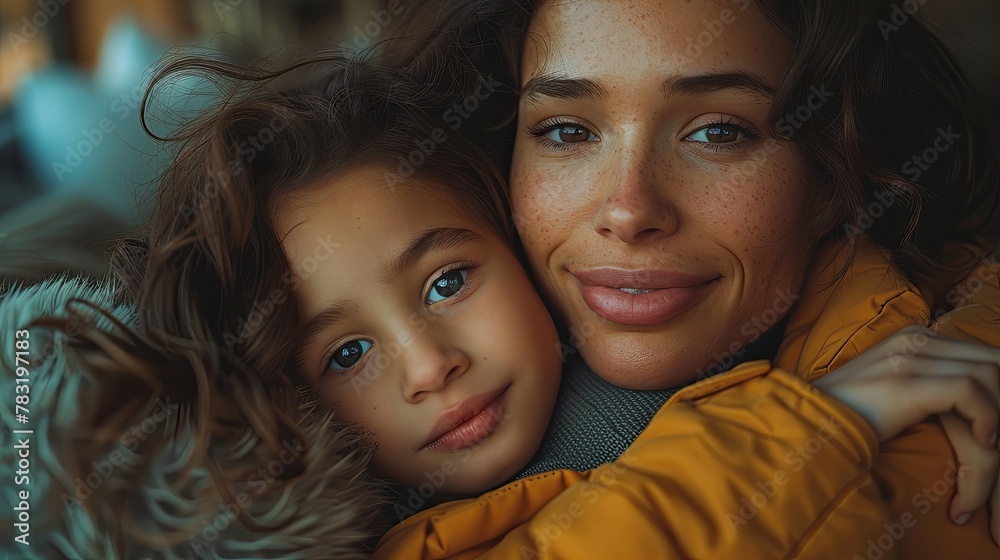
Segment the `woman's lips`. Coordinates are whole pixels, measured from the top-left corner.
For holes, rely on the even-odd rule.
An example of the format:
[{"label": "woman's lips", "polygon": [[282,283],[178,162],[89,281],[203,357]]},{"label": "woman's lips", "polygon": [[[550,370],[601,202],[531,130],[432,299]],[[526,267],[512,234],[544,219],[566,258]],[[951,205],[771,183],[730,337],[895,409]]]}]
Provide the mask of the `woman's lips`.
[{"label": "woman's lips", "polygon": [[630,270],[606,268],[572,272],[580,283],[581,294],[585,302],[594,313],[616,323],[633,326],[645,326],[663,323],[687,311],[700,301],[720,277],[694,275],[666,270]]},{"label": "woman's lips", "polygon": [[502,424],[507,386],[499,390],[473,396],[444,412],[432,430],[424,449],[447,450],[455,450],[467,448],[485,439]]}]

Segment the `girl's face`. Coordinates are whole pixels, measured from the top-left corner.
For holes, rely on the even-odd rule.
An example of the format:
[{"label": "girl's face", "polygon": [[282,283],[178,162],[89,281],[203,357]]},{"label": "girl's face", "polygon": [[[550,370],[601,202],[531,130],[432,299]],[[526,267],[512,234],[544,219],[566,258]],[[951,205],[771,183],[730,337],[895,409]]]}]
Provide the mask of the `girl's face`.
[{"label": "girl's face", "polygon": [[[514,218],[538,284],[592,368],[613,384],[638,389],[664,388],[692,380],[715,362],[724,362],[781,317],[800,289],[809,248],[817,237],[809,225],[813,211],[807,195],[817,182],[795,146],[763,135],[774,91],[786,68],[788,49],[751,0],[694,0],[630,1],[576,0],[572,2],[546,2],[536,11],[522,59],[522,95],[511,179]],[[816,84],[813,105],[777,125],[779,130],[794,130],[799,118],[825,101],[822,84]]]},{"label": "girl's face", "polygon": [[380,473],[398,483],[418,488],[421,493],[472,493],[495,487],[513,475],[530,460],[540,443],[554,405],[561,363],[555,326],[515,255],[499,237],[458,208],[443,189],[416,180],[410,188],[390,188],[384,178],[386,169],[368,166],[286,199],[277,206],[274,227],[298,285],[293,294],[303,321],[297,370],[329,401],[338,403],[337,418],[358,422],[378,444],[373,464]]}]

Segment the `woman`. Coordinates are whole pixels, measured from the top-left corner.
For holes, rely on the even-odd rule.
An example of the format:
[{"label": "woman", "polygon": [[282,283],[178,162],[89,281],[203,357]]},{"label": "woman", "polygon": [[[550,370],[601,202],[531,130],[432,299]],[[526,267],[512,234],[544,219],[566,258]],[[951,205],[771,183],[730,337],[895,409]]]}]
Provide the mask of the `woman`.
[{"label": "woman", "polygon": [[[958,302],[978,303],[961,292],[977,259],[955,248],[982,227],[972,219],[975,208],[996,199],[996,173],[961,80],[941,48],[915,21],[883,34],[894,8],[890,2],[837,4],[818,2],[668,2],[657,5],[581,2],[433,3],[427,12],[444,23],[431,34],[414,34],[419,48],[404,63],[417,74],[437,72],[438,65],[423,64],[452,49],[471,59],[480,73],[521,93],[515,129],[495,126],[515,110],[501,87],[475,110],[465,105],[464,124],[493,146],[515,137],[511,169],[511,202],[521,239],[538,284],[589,366],[604,380],[632,389],[661,389],[688,384],[709,373],[732,366],[763,331],[786,333],[763,355],[813,381],[905,325],[921,324]],[[889,503],[887,546],[876,538],[873,553],[946,555],[960,538],[968,554],[994,554],[985,513],[972,514],[975,490],[962,491],[954,502],[923,493],[941,478],[960,485],[941,428],[928,422],[886,446],[875,474]],[[460,553],[446,529],[461,527],[461,505],[412,519],[386,538],[384,552],[406,539],[408,529],[443,556]],[[519,542],[538,543],[538,535],[493,526],[463,543],[479,552]],[[968,336],[970,323],[981,326],[979,338],[997,344],[988,315],[968,307],[949,317],[943,328]],[[903,351],[908,341],[895,341],[876,368],[925,370],[924,354]],[[520,504],[519,524],[539,517],[545,506]],[[900,268],[899,285],[880,284],[889,269],[888,257]],[[842,367],[853,372],[876,363],[864,357]],[[910,521],[921,523],[919,531],[889,529]],[[787,300],[818,294],[817,300],[788,306]],[[841,316],[852,304],[867,308],[850,317]],[[851,256],[866,272],[852,275]],[[459,100],[476,90],[459,87]],[[996,367],[965,362],[962,368]],[[452,80],[468,84],[461,72]]]},{"label": "woman", "polygon": [[[797,551],[807,555],[880,540],[885,511],[869,473],[878,437],[885,438],[927,414],[959,407],[972,420],[978,442],[988,441],[996,416],[995,403],[976,392],[979,383],[989,386],[995,368],[942,371],[964,379],[961,384],[901,367],[906,384],[886,406],[911,412],[884,424],[866,418],[894,387],[892,376],[878,370],[895,348],[882,344],[829,378],[842,381],[825,389],[851,404],[847,407],[765,362],[748,363],[677,393],[619,461],[586,474],[562,470],[506,486],[478,501],[434,511],[440,523],[425,544],[424,514],[397,530],[378,553],[392,557],[409,557],[424,553],[392,547],[403,533],[408,543],[437,548],[444,556],[480,552],[604,557],[608,544],[625,557],[623,537],[650,536],[630,543],[654,556],[670,551],[689,556],[774,555]],[[211,474],[214,488],[198,506],[213,509],[216,496],[231,504],[229,484],[259,483],[244,476],[260,463],[235,461],[240,469],[212,470],[214,429],[247,428],[252,433],[221,446],[241,455],[254,452],[254,444],[280,457],[286,441],[309,441],[297,435],[285,367],[294,344],[295,306],[281,305],[295,284],[268,229],[267,193],[321,161],[326,146],[280,121],[263,128],[258,120],[236,116],[181,132],[182,154],[166,174],[146,240],[120,253],[119,271],[137,308],[138,332],[112,337],[89,332],[95,360],[114,390],[102,393],[94,408],[104,443],[118,432],[113,424],[129,426],[134,412],[158,394],[181,399],[180,418],[198,430],[195,438],[181,438],[194,448],[176,463],[182,473]],[[950,342],[920,348],[911,362],[941,362],[958,352],[975,353],[977,363],[995,359],[990,351]],[[324,462],[310,453],[291,468],[279,468],[272,495],[285,504],[285,484],[303,488],[302,468],[313,473]],[[603,320],[588,328],[563,312],[572,339],[585,349]],[[222,76],[239,78],[232,91],[241,91],[249,79],[267,83],[275,76],[221,66]],[[281,137],[246,157],[240,145],[264,130]],[[909,315],[890,305],[877,316],[895,331]],[[673,539],[675,532],[699,525],[697,516],[724,529]],[[849,270],[843,280],[867,282],[873,271],[885,277],[886,261],[881,269]],[[272,531],[300,528],[295,516],[267,526]],[[223,526],[258,530],[243,515],[237,524],[227,512]],[[325,538],[358,538],[354,523],[343,533],[329,531]],[[309,97],[321,114],[331,89]],[[476,508],[484,526],[455,517]],[[911,303],[918,293],[906,287],[892,299]],[[797,312],[789,317],[789,333],[803,319],[818,317]],[[399,79],[393,91],[429,89]],[[311,530],[302,543],[315,553],[317,531]],[[268,97],[250,86],[248,106]],[[817,301],[806,287],[798,311]],[[852,338],[849,353],[858,354],[865,340]],[[172,536],[177,543],[191,530],[188,523]],[[891,337],[890,344],[917,338],[913,334]],[[887,278],[897,292],[906,278]],[[802,441],[802,451],[777,442]],[[809,358],[807,339],[796,354]],[[157,447],[146,446],[141,453],[157,456]],[[327,496],[295,506],[327,503]],[[627,292],[644,292],[645,287],[625,285]],[[271,395],[275,411],[260,401]],[[720,472],[704,475],[710,464]],[[546,548],[538,535],[553,541]],[[526,536],[532,546],[519,548]]]}]

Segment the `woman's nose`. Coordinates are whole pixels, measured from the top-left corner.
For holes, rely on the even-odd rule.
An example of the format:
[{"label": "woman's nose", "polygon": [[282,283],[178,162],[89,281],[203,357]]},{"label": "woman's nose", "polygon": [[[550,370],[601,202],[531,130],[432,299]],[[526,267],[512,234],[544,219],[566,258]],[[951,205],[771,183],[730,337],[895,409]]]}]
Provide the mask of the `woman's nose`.
[{"label": "woman's nose", "polygon": [[661,172],[654,169],[655,162],[641,162],[633,158],[623,158],[618,160],[619,170],[609,189],[602,190],[604,197],[594,217],[594,229],[602,236],[615,238],[627,244],[637,244],[672,234],[678,229],[678,213]]},{"label": "woman's nose", "polygon": [[418,403],[430,393],[442,391],[453,381],[465,373],[470,368],[470,361],[467,355],[455,346],[438,342],[429,331],[413,335],[408,346],[403,348],[401,356],[404,373],[403,390],[404,398],[411,403]]}]

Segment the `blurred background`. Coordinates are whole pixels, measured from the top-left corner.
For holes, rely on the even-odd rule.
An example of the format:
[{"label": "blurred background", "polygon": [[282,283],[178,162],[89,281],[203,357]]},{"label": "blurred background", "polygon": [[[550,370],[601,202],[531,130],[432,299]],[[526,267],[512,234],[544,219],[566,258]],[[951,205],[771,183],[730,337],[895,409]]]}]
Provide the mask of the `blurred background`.
[{"label": "blurred background", "polygon": [[[138,202],[146,200],[165,155],[142,133],[137,109],[150,75],[149,70],[168,50],[187,45],[207,45],[217,51],[244,54],[251,51],[266,55],[292,43],[313,39],[333,39],[361,49],[384,37],[389,0],[0,0],[0,278],[34,280],[69,269],[101,276],[108,270],[104,254],[114,241],[142,224],[144,212]],[[988,104],[1000,107],[1000,0],[908,0],[920,3],[929,26],[951,47]],[[403,8],[394,18],[404,16],[408,5],[422,0],[397,0]]]}]

